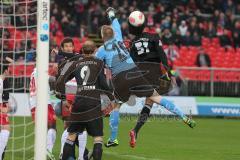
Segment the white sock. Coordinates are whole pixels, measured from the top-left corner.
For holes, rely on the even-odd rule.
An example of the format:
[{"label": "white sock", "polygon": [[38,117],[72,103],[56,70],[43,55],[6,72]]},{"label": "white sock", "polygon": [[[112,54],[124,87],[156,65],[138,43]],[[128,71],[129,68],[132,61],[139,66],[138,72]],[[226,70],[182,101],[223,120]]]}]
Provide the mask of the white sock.
[{"label": "white sock", "polygon": [[79,155],[78,160],[85,160],[83,159],[85,148],[86,148],[87,140],[87,133],[85,130],[83,133],[78,135],[79,147]]},{"label": "white sock", "polygon": [[0,160],[2,160],[2,155],[4,151],[6,146],[7,146],[7,143],[9,138],[10,132],[7,130],[1,130],[0,133]]},{"label": "white sock", "polygon": [[63,148],[65,143],[68,136],[68,133],[66,128],[62,134],[61,141],[61,150],[60,154],[64,153],[63,152]]},{"label": "white sock", "polygon": [[47,133],[47,148],[51,153],[53,148],[53,147],[55,143],[56,137],[56,130],[52,128],[50,128]]}]

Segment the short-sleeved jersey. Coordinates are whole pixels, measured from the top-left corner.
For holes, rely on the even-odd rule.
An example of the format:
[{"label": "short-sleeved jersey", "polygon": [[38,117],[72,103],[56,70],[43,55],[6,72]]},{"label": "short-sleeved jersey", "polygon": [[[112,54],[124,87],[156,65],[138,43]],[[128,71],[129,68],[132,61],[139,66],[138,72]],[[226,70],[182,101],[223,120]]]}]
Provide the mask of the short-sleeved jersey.
[{"label": "short-sleeved jersey", "polygon": [[121,27],[117,19],[116,18],[112,21],[112,25],[111,25],[114,31],[114,38],[111,39],[105,42],[104,43],[98,50],[96,53],[96,57],[104,61],[107,66],[111,69],[113,76],[114,76],[123,71],[131,69],[135,67],[136,67],[130,55],[123,42],[122,36]]},{"label": "short-sleeved jersey", "polygon": [[135,62],[152,62],[161,63],[165,66],[168,67],[167,58],[162,47],[162,43],[158,34],[153,34],[144,32],[139,36],[137,36],[133,39],[131,48],[130,49],[131,56]]},{"label": "short-sleeved jersey", "polygon": [[[61,93],[61,95],[65,95],[65,83],[69,80],[73,78],[75,78],[78,86],[77,89],[76,98],[74,99],[82,99],[82,100],[79,105],[82,106],[87,106],[92,107],[96,104],[100,103],[100,94],[109,94],[109,88],[106,82],[106,79],[104,73],[104,65],[103,61],[100,60],[93,57],[88,57],[75,61],[70,61],[66,63],[61,72],[59,77],[56,82],[56,86],[55,90],[57,94]],[[87,110],[88,107],[87,107],[82,110]]]},{"label": "short-sleeved jersey", "polygon": [[[37,106],[37,80],[36,82],[37,78],[37,69],[35,68],[31,75],[30,80],[30,91],[29,89],[30,95],[29,101],[30,103],[30,109],[31,109]],[[51,104],[50,95],[50,88],[48,84],[48,96],[49,94],[48,104]]]}]

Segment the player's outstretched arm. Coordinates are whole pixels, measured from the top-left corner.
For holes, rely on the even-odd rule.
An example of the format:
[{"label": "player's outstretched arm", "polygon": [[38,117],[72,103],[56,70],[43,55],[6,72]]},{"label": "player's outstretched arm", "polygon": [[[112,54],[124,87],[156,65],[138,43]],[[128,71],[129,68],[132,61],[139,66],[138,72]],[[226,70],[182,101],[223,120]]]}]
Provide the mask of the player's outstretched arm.
[{"label": "player's outstretched arm", "polygon": [[155,47],[157,48],[155,48],[159,55],[159,63],[160,61],[167,70],[169,69],[169,67],[167,57],[164,50],[163,49],[162,43],[159,36],[157,35],[154,40],[155,42]]},{"label": "player's outstretched arm", "polygon": [[111,25],[115,33],[115,38],[120,41],[123,41],[121,29],[121,27],[119,23],[117,18],[116,17],[116,10],[114,8],[110,7],[106,10],[106,11],[109,19],[111,23]]}]

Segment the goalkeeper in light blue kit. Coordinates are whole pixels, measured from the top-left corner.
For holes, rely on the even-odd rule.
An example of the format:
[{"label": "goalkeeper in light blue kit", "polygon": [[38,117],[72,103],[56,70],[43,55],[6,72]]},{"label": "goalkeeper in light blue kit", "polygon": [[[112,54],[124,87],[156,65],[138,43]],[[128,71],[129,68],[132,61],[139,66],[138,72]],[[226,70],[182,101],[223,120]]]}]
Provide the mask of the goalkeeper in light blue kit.
[{"label": "goalkeeper in light blue kit", "polygon": [[[104,61],[109,68],[112,72],[113,76],[112,83],[113,81],[114,94],[120,101],[124,102],[128,101],[128,100],[131,95],[135,95],[138,97],[147,97],[151,101],[160,105],[166,108],[173,113],[174,113],[181,117],[185,123],[196,123],[190,119],[174,104],[161,96],[158,93],[153,87],[146,79],[134,62],[125,46],[123,42],[120,24],[115,16],[115,10],[112,8],[108,8],[107,11],[108,16],[111,22],[111,26],[105,25],[101,28],[101,34],[104,44],[97,50],[96,57]],[[113,114],[111,119],[118,120],[119,116],[118,114]],[[109,140],[115,140],[113,138]]]}]

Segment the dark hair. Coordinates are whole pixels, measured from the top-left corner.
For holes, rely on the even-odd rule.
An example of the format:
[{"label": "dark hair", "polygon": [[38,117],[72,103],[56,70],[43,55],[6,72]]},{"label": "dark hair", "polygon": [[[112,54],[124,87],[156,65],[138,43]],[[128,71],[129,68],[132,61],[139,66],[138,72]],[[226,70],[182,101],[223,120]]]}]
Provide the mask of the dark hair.
[{"label": "dark hair", "polygon": [[95,43],[91,40],[88,40],[83,44],[82,49],[82,53],[85,54],[93,54],[96,48],[97,48]]},{"label": "dark hair", "polygon": [[0,75],[1,75],[7,70],[9,66],[9,62],[8,61],[4,59],[0,65]]},{"label": "dark hair", "polygon": [[66,38],[64,38],[61,43],[61,47],[64,47],[64,44],[67,43],[72,43],[74,47],[74,42],[72,38],[68,37]]},{"label": "dark hair", "polygon": [[129,20],[128,19],[129,33],[130,33],[137,36],[138,35],[142,34],[143,31],[146,25],[146,18],[144,22],[142,25],[137,27],[130,24]]}]

